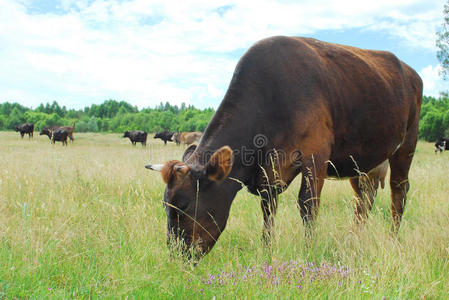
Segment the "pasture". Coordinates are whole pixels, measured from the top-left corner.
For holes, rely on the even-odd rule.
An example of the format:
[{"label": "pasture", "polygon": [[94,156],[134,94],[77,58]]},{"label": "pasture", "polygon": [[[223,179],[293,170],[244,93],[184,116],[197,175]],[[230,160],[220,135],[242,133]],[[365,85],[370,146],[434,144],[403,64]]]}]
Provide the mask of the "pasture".
[{"label": "pasture", "polygon": [[411,168],[409,197],[398,238],[389,234],[391,222],[389,187],[378,192],[372,214],[364,226],[358,226],[353,222],[354,196],[348,181],[325,181],[315,239],[306,246],[303,226],[296,203],[300,182],[298,177],[280,197],[274,241],[271,248],[265,247],[261,239],[262,221],[259,198],[242,189],[234,201],[226,229],[212,251],[195,267],[171,256],[166,246],[166,218],[162,203],[164,185],[158,173],[145,170],[144,165],[149,162],[164,162],[171,159],[180,159],[185,148],[170,142],[167,146],[149,134],[147,147],[134,146],[118,134],[74,134],[76,141],[63,148],[60,143],[52,146],[47,137],[36,134],[33,140],[23,139],[16,132],[0,132],[0,298],[40,298],[44,297],[77,298],[103,297],[211,299],[233,298],[304,298],[443,299],[449,297],[449,152],[435,156],[433,144],[420,142]]}]

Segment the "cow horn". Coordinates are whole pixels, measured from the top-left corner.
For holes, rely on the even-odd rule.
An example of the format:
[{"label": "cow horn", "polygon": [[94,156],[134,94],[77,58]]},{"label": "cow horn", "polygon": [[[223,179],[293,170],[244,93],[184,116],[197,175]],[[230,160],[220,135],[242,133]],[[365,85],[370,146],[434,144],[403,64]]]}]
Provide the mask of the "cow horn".
[{"label": "cow horn", "polygon": [[162,164],[149,164],[144,167],[151,170],[160,171],[161,171],[164,165]]}]

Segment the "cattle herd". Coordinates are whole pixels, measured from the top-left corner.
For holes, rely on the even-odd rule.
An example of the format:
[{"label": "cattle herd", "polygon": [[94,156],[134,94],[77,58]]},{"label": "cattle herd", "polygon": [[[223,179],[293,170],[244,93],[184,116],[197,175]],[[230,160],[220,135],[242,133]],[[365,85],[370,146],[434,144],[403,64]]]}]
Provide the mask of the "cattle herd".
[{"label": "cattle herd", "polygon": [[[62,143],[63,147],[68,145],[67,140],[74,141],[74,138],[73,134],[75,130],[75,123],[71,126],[51,126],[45,127],[41,130],[39,135],[46,135],[53,144],[57,141]],[[190,145],[194,143],[198,143],[202,135],[202,132],[175,132],[163,131],[155,134],[154,139],[159,138],[164,141],[164,145],[168,142],[176,142],[177,145],[183,144]],[[148,132],[141,130],[133,130],[124,132],[123,138],[129,138],[133,146],[141,142],[142,146],[146,146]],[[33,138],[34,130],[34,123],[24,123],[16,126],[15,130],[20,133],[22,139],[25,134],[29,134],[29,139]]]},{"label": "cattle herd", "polygon": [[[63,143],[61,144],[67,146],[67,141],[68,137],[71,141],[75,141],[74,140],[73,134],[75,130],[75,123],[71,126],[52,126],[46,127],[41,130],[39,135],[47,135],[50,140],[54,145],[56,141]],[[15,130],[19,132],[22,138],[26,134],[30,135],[28,139],[33,138],[34,130],[34,123],[24,123],[16,126]]]}]

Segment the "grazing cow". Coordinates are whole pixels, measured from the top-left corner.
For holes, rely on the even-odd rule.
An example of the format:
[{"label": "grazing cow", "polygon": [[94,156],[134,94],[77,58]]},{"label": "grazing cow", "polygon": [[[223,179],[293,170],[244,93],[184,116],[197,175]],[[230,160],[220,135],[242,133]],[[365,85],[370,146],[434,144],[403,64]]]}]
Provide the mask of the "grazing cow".
[{"label": "grazing cow", "polygon": [[62,142],[63,147],[64,145],[67,146],[67,139],[69,135],[67,131],[66,130],[62,128],[58,128],[52,132],[52,142],[54,145],[56,141],[58,141]]},{"label": "grazing cow", "polygon": [[25,134],[27,134],[29,135],[29,139],[33,137],[34,131],[34,124],[32,123],[24,123],[17,126],[16,126],[15,130],[16,132],[20,132],[22,140]]},{"label": "grazing cow", "polygon": [[127,131],[124,133],[123,138],[124,138],[128,137],[134,146],[135,146],[137,142],[139,142],[143,145],[141,146],[146,146],[147,136],[147,132],[134,130],[135,131]]},{"label": "grazing cow", "polygon": [[435,152],[436,154],[439,150],[440,153],[444,151],[445,150],[449,150],[449,138],[440,138],[442,137],[438,138],[436,142],[435,143]]},{"label": "grazing cow", "polygon": [[[286,189],[300,172],[302,179],[298,200],[300,214],[309,234],[318,212],[321,192],[326,177],[353,178],[368,172],[388,159],[391,171],[390,182],[391,191],[392,231],[398,232],[409,188],[408,174],[417,142],[419,117],[422,98],[422,80],[414,70],[390,52],[368,50],[320,41],[313,38],[273,37],[258,42],[246,52],[237,65],[225,96],[195,150],[182,161],[173,160],[161,165],[149,164],[146,168],[160,171],[166,186],[164,200],[168,223],[168,240],[184,241],[182,250],[193,249],[194,257],[200,257],[210,251],[225,228],[233,199],[244,184],[252,194],[260,195],[264,222],[264,236],[269,241],[277,206],[277,195]],[[361,200],[356,202],[356,212],[364,216],[367,207]]]},{"label": "grazing cow", "polygon": [[46,127],[41,130],[40,135],[47,135],[51,141],[52,135],[52,133],[57,129],[64,129],[68,134],[68,138],[72,141],[74,141],[73,133],[75,129],[75,124],[74,122],[73,126],[52,126]]},{"label": "grazing cow", "polygon": [[175,133],[173,137],[177,145],[180,145],[182,143],[188,145],[190,145],[194,143],[198,143],[201,138],[202,134],[202,132],[182,132],[180,133]]},{"label": "grazing cow", "polygon": [[63,126],[58,128],[61,128],[67,131],[69,139],[72,141],[74,141],[73,132],[74,134],[75,126],[75,121],[72,126]]},{"label": "grazing cow", "polygon": [[172,139],[176,144],[178,146],[180,145],[181,141],[180,142],[180,137],[181,133],[177,132],[175,134],[174,132]]},{"label": "grazing cow", "polygon": [[172,138],[174,134],[173,132],[164,131],[155,134],[154,139],[159,138],[164,141],[165,146],[167,143],[167,141],[173,141]]},{"label": "grazing cow", "polygon": [[47,135],[50,140],[52,139],[52,135],[53,131],[54,131],[60,127],[57,126],[49,126],[51,127],[46,127],[42,129],[39,135]]}]

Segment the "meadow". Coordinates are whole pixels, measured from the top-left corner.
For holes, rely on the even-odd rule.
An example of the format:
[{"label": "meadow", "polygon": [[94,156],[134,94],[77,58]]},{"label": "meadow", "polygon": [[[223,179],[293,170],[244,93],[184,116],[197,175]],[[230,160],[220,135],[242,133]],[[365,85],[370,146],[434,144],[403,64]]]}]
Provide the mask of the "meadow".
[{"label": "meadow", "polygon": [[166,218],[162,203],[164,185],[159,174],[145,169],[144,164],[181,158],[184,148],[171,143],[166,146],[150,137],[148,147],[134,146],[118,134],[75,133],[76,141],[63,148],[60,143],[51,146],[47,137],[36,134],[33,140],[23,139],[16,132],[0,132],[0,298],[84,298],[217,299],[301,299],[449,299],[449,152],[435,156],[432,143],[419,142],[410,174],[411,187],[399,235],[395,237],[390,234],[391,221],[389,187],[379,191],[372,213],[364,227],[354,224],[354,197],[348,181],[327,180],[322,195],[315,237],[309,244],[305,243],[303,226],[296,204],[300,183],[299,176],[280,197],[274,239],[271,248],[265,247],[261,237],[263,223],[259,199],[242,188],[234,201],[226,229],[212,251],[196,267],[170,255],[166,245]]}]

